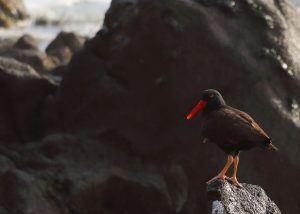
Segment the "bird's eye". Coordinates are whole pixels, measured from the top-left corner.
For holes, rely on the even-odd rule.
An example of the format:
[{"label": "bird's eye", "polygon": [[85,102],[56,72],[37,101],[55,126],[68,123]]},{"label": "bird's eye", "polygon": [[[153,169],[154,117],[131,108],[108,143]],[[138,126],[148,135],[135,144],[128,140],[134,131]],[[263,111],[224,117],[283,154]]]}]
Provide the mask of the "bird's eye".
[{"label": "bird's eye", "polygon": [[209,96],[208,94],[209,98],[213,98],[214,96],[214,94],[209,94]]}]

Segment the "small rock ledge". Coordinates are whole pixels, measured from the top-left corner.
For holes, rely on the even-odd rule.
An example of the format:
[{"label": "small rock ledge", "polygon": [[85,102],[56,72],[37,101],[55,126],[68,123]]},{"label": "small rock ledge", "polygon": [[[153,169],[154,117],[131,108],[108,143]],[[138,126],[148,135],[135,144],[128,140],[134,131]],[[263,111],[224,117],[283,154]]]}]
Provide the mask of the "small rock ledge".
[{"label": "small rock ledge", "polygon": [[275,203],[268,197],[263,189],[259,186],[254,185],[250,184],[243,184],[244,189],[237,188],[226,181],[215,181],[215,182],[207,186],[207,193],[209,210],[210,210],[212,214],[244,214],[248,213],[255,214],[279,214],[281,213],[279,209]]}]

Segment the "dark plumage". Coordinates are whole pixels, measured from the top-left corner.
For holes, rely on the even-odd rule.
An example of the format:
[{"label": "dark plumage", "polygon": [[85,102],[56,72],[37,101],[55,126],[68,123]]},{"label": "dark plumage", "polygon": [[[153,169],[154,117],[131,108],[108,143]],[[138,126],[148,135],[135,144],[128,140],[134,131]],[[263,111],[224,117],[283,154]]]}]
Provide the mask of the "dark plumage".
[{"label": "dark plumage", "polygon": [[[219,92],[213,89],[209,89],[202,92],[201,100],[187,117],[187,119],[191,119],[198,111],[202,110],[201,115],[202,120],[201,125],[201,133],[203,138],[218,145],[228,156],[228,160],[226,165],[219,175],[210,181],[209,182],[219,178],[226,179],[225,173],[231,164],[234,163],[235,167],[234,174],[236,173],[239,157],[239,151],[244,150],[248,150],[254,147],[260,146],[261,147],[270,150],[277,150],[277,148],[272,144],[271,139],[257,123],[246,113],[227,105]],[[230,180],[238,186],[242,186],[237,181],[235,175]]]}]

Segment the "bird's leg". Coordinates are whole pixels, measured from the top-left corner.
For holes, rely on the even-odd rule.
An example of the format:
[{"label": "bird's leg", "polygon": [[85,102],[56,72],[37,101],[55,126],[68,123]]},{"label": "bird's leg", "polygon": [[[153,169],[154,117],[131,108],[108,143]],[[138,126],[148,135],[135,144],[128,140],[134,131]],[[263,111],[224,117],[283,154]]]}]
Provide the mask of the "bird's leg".
[{"label": "bird's leg", "polygon": [[228,179],[225,174],[226,174],[226,173],[228,169],[231,165],[233,162],[233,157],[232,155],[228,155],[227,162],[222,170],[218,175],[211,179],[212,180],[207,181],[207,184],[209,184],[218,179],[222,179],[223,180]]},{"label": "bird's leg", "polygon": [[239,156],[237,156],[239,155],[235,156],[233,160],[234,168],[233,174],[231,178],[229,179],[233,184],[234,185],[238,187],[243,188],[243,187],[237,180],[237,176],[236,178],[237,172],[237,171],[239,160]]}]

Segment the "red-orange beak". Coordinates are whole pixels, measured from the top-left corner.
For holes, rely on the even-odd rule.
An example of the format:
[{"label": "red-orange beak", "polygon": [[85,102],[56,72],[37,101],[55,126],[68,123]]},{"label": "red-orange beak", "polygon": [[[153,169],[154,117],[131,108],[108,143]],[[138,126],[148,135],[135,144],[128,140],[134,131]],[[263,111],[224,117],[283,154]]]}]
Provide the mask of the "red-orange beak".
[{"label": "red-orange beak", "polygon": [[206,101],[200,100],[199,102],[187,116],[186,119],[188,120],[195,116],[196,114],[197,113],[202,109],[205,107],[206,103]]}]

